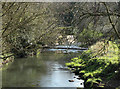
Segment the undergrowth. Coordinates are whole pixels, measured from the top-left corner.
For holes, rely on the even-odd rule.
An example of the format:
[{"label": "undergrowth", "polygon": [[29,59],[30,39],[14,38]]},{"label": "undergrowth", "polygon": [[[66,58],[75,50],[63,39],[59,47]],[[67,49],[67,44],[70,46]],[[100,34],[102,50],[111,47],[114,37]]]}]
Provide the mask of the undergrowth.
[{"label": "undergrowth", "polygon": [[90,86],[88,87],[93,87],[93,85],[97,85],[97,87],[104,87],[104,83],[103,85],[102,80],[104,80],[108,81],[116,75],[119,71],[119,63],[120,65],[119,56],[119,45],[114,42],[110,41],[109,40],[108,44],[106,44],[102,42],[97,43],[89,48],[89,50],[85,51],[78,57],[71,59],[72,61],[70,63],[66,63],[66,64],[72,71],[76,73],[77,71],[77,73],[81,78],[85,80],[85,85]]}]

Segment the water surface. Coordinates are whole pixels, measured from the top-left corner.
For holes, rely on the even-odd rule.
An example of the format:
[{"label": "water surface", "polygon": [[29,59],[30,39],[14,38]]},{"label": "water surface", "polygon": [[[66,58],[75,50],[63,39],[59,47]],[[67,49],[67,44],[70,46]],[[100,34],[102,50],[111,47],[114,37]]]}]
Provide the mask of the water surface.
[{"label": "water surface", "polygon": [[[70,61],[70,59],[78,55],[78,53],[65,54],[61,53],[59,54],[51,52],[45,52],[43,53],[42,53],[36,57],[31,57],[19,59],[15,59],[15,61],[7,66],[6,65],[7,69],[3,71],[2,76],[2,83],[3,87],[81,87],[80,82],[81,84],[81,81],[74,78],[76,76],[66,68],[65,65],[66,62]],[[75,80],[75,82],[69,82],[70,78],[71,79]]]}]

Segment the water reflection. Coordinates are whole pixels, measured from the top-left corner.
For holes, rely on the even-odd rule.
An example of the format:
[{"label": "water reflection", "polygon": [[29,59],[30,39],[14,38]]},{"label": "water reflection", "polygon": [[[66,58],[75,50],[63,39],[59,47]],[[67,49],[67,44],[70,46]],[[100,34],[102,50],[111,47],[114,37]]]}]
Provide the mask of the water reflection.
[{"label": "water reflection", "polygon": [[3,79],[2,77],[3,83],[2,81],[3,87],[80,87],[80,81],[76,79],[75,82],[68,82],[69,79],[73,79],[73,78],[75,75],[65,68],[65,63],[69,61],[72,57],[79,55],[77,54],[73,54],[73,52],[70,56],[70,54],[59,54],[48,52],[50,53],[46,52],[45,53],[41,53],[38,57],[26,58],[20,59],[16,59],[13,63],[8,66],[7,70],[4,70],[2,74]]}]

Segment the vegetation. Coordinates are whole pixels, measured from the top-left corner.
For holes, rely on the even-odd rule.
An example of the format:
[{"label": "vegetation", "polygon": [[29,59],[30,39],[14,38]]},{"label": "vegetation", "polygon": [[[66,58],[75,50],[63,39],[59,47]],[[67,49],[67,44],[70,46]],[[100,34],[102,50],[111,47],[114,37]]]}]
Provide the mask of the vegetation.
[{"label": "vegetation", "polygon": [[[72,45],[76,43],[80,43],[81,44],[77,46],[89,48],[88,50],[83,52],[80,56],[72,59],[71,62],[66,64],[72,70],[77,74],[78,74],[84,79],[85,79],[87,84],[90,84],[90,86],[94,85],[94,82],[98,86],[103,86],[101,83],[102,80],[108,81],[109,80],[120,73],[120,65],[119,67],[120,61],[119,53],[120,47],[120,11],[120,2],[90,2],[63,2],[57,3],[59,2],[47,3],[43,3],[13,2],[2,2],[2,12],[0,12],[0,18],[2,18],[1,38],[1,42],[2,50],[0,53],[0,59],[6,62],[7,59],[16,58],[20,58],[29,56],[31,54],[37,55],[37,57],[41,51],[46,47],[60,45]],[[74,37],[72,38],[69,37]]]},{"label": "vegetation", "polygon": [[[82,78],[85,79],[86,83],[87,84],[92,87],[94,83],[98,85],[96,86],[103,87],[103,84],[101,84],[102,80],[108,81],[112,78],[116,76],[115,75],[119,74],[120,68],[119,64],[120,64],[119,56],[119,52],[120,52],[118,47],[120,46],[119,44],[117,45],[118,44],[111,42],[113,41],[109,41],[107,45],[104,44],[106,43],[101,42],[97,43],[96,44],[92,46],[92,49],[90,46],[89,50],[85,51],[78,57],[72,59],[72,62],[68,63],[66,63],[66,65]],[[99,45],[101,46],[102,43],[104,46],[102,47],[98,47]],[[106,46],[105,49],[104,48],[105,45]],[[101,51],[103,49],[105,50],[103,51]]]}]

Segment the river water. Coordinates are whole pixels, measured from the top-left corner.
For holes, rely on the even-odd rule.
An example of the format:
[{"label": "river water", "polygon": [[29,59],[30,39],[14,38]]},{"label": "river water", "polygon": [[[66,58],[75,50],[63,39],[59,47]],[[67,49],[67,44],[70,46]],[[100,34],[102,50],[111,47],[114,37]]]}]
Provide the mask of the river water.
[{"label": "river water", "polygon": [[[48,52],[43,52],[45,53],[40,53],[40,54],[34,57],[31,57],[19,59],[15,59],[14,62],[10,63],[10,64],[5,66],[6,68],[6,70],[3,70],[2,73],[2,86],[5,87],[83,87],[83,85],[81,85],[81,81],[83,80],[79,80],[73,77],[77,77],[74,73],[70,72],[65,66],[65,63],[70,61],[70,59],[76,56],[80,55],[80,53],[72,53],[66,54],[62,53]],[[74,82],[70,82],[67,80],[72,80],[70,79],[75,80]]]}]

